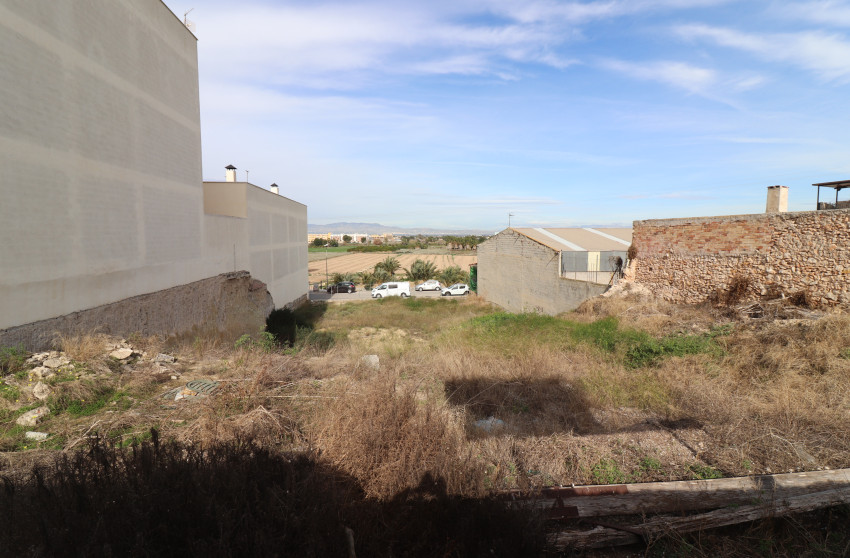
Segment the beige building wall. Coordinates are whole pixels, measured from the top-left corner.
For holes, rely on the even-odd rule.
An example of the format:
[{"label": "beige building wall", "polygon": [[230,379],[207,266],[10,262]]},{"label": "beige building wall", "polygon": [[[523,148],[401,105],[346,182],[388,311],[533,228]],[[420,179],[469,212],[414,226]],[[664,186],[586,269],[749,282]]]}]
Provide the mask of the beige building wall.
[{"label": "beige building wall", "polygon": [[250,184],[244,182],[203,182],[204,202],[204,213],[211,215],[220,215],[225,216],[247,218],[247,197],[246,190]]},{"label": "beige building wall", "polygon": [[604,292],[608,286],[560,277],[560,261],[558,252],[510,229],[506,229],[478,246],[478,295],[512,312],[534,312],[554,315],[575,309],[581,302]]},{"label": "beige building wall", "polygon": [[265,282],[278,308],[305,297],[308,287],[307,206],[249,183],[241,182],[204,182],[204,206],[216,215],[206,215],[207,257],[215,258],[217,264],[250,271],[252,277]]}]

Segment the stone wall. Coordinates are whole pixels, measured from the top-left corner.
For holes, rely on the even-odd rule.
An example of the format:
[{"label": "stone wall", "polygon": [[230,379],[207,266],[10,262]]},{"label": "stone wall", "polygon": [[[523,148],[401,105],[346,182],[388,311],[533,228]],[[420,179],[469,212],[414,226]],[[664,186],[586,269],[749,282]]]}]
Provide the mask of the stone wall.
[{"label": "stone wall", "polygon": [[478,246],[478,295],[512,312],[535,312],[554,315],[575,309],[582,302],[605,291],[607,286],[560,277],[560,261],[558,252],[511,230],[507,229]]},{"label": "stone wall", "polygon": [[274,308],[274,304],[265,284],[253,278],[246,271],[237,271],[149,294],[132,297],[110,304],[16,327],[0,330],[0,346],[15,346],[20,344],[32,351],[49,349],[58,335],[88,334],[94,332],[126,337],[133,334],[182,336],[187,335],[211,336],[231,340],[245,333],[257,333],[265,327],[265,319]]},{"label": "stone wall", "polygon": [[638,221],[634,222],[633,242],[638,254],[634,264],[635,280],[646,285],[666,299],[678,302],[695,303],[707,300],[719,289],[726,289],[737,276],[749,283],[748,299],[753,300],[770,293],[790,295],[804,291],[817,302],[824,305],[850,304],[850,210],[802,212]]}]

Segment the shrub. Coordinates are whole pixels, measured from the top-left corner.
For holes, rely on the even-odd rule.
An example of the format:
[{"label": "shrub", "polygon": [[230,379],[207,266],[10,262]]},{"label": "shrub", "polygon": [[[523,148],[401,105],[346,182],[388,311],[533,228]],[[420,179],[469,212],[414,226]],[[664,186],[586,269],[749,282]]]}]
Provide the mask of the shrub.
[{"label": "shrub", "polygon": [[266,321],[266,331],[262,333],[259,343],[262,348],[268,351],[274,350],[276,346],[291,347],[296,347],[301,339],[306,339],[308,335],[314,328],[316,323],[327,310],[327,306],[323,304],[304,304],[293,310],[288,308],[277,309],[271,312]]},{"label": "shrub", "polygon": [[438,273],[437,278],[444,284],[448,286],[456,283],[465,282],[469,282],[469,273],[464,271],[463,269],[458,266],[449,266]]},{"label": "shrub", "polygon": [[817,302],[807,290],[800,290],[790,295],[788,299],[793,305],[804,308],[812,309],[817,307]]},{"label": "shrub", "polygon": [[[152,429],[150,439],[123,449],[97,438],[85,451],[58,455],[54,461],[30,470],[30,474],[0,478],[6,492],[0,501],[0,547],[7,556],[65,555],[72,556],[347,556],[356,553],[363,556],[540,556],[545,545],[543,523],[536,514],[521,510],[509,510],[504,501],[493,498],[469,498],[447,494],[442,478],[425,474],[417,484],[384,500],[367,499],[353,477],[309,455],[285,455],[262,447],[249,439],[207,445],[166,442]],[[348,546],[346,528],[354,535],[355,548]]]},{"label": "shrub", "polygon": [[354,246],[349,248],[347,252],[354,253],[361,253],[384,252],[393,252],[397,249],[395,246],[385,245],[366,245],[364,246]]},{"label": "shrub", "polygon": [[14,374],[24,369],[28,352],[24,350],[23,345],[17,346],[0,348],[0,375]]},{"label": "shrub", "polygon": [[713,294],[712,299],[716,304],[731,306],[737,304],[746,298],[751,290],[751,280],[747,277],[739,274],[732,277],[728,286],[724,289],[719,289]]}]

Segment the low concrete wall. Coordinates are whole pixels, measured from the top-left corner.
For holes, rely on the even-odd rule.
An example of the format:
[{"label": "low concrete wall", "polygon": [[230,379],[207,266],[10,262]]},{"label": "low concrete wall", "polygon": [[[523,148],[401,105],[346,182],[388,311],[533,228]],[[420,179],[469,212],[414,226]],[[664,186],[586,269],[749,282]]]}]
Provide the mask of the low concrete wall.
[{"label": "low concrete wall", "polygon": [[815,301],[825,305],[850,304],[850,210],[817,211],[639,221],[634,222],[633,243],[637,250],[635,280],[649,287],[665,299],[678,302],[697,303],[708,299],[719,289],[724,289],[738,276],[749,282],[748,299],[753,300],[771,291],[788,295],[805,290]]},{"label": "low concrete wall", "polygon": [[500,233],[478,246],[478,295],[512,312],[535,312],[554,315],[574,309],[585,300],[603,293],[607,286],[559,277],[559,257],[557,252],[509,229]]},{"label": "low concrete wall", "polygon": [[190,334],[232,339],[246,333],[257,333],[264,327],[267,316],[275,306],[265,284],[251,277],[247,271],[223,274],[192,283],[126,299],[106,305],[16,327],[0,330],[0,346],[14,346],[20,344],[30,351],[49,349],[56,336],[96,332],[126,337],[132,334],[180,336]]}]

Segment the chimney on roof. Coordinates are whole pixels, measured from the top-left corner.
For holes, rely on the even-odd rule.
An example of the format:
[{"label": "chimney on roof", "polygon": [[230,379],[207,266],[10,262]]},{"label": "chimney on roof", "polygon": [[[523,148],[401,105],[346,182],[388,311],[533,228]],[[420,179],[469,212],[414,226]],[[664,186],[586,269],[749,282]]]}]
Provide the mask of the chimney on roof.
[{"label": "chimney on roof", "polygon": [[272,183],[270,187],[270,191],[275,194],[279,194],[279,188],[277,184],[276,183]]},{"label": "chimney on roof", "polygon": [[236,172],[237,168],[232,165],[225,166],[226,171],[225,176],[225,182],[236,182]]},{"label": "chimney on roof", "polygon": [[766,213],[773,213],[788,212],[788,186],[775,185],[775,186],[767,186],[767,196]]}]

